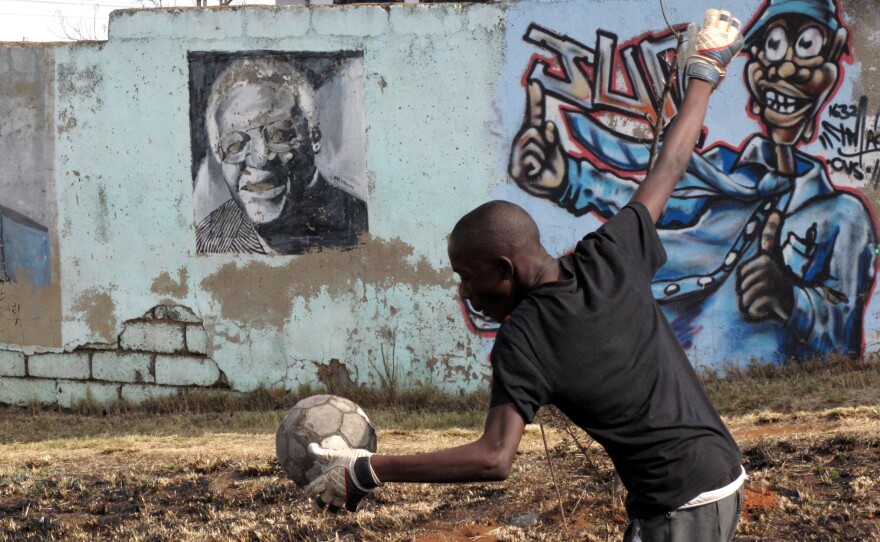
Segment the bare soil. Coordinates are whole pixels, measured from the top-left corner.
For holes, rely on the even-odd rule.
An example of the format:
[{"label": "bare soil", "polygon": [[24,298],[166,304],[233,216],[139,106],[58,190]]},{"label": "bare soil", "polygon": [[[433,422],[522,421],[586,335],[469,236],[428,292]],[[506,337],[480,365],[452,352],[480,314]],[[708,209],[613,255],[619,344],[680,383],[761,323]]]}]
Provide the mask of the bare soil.
[{"label": "bare soil", "polygon": [[[507,482],[463,485],[387,484],[364,502],[358,514],[314,515],[299,488],[285,478],[274,460],[274,434],[268,431],[206,432],[196,436],[130,434],[122,436],[48,439],[0,444],[0,540],[104,540],[185,541],[242,540],[440,542],[619,540],[626,525],[622,491],[615,490],[612,466],[595,443],[582,452],[561,429],[546,428],[556,481],[554,485],[538,426],[529,426],[511,476]],[[726,419],[744,452],[748,474],[746,504],[737,541],[880,541],[880,408],[865,406],[809,412],[753,414]],[[456,429],[443,431],[386,430],[379,433],[380,452],[413,453],[467,442],[478,435],[473,431]]]}]

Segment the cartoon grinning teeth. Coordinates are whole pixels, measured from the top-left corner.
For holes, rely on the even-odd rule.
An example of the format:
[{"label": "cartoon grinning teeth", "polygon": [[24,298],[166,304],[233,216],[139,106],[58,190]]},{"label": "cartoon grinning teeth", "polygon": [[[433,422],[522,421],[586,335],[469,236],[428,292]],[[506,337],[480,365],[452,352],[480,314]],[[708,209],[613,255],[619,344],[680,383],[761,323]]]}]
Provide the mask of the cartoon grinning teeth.
[{"label": "cartoon grinning teeth", "polygon": [[764,102],[769,108],[777,112],[785,114],[793,113],[802,106],[804,105],[803,100],[790,96],[785,95],[772,90],[767,90],[764,94]]}]

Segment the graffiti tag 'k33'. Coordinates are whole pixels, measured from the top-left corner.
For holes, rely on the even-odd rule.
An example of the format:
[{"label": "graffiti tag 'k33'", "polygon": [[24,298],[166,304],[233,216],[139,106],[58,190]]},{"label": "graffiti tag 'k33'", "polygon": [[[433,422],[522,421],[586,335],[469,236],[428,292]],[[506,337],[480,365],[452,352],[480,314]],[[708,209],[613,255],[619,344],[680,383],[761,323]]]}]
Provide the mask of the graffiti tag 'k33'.
[{"label": "graffiti tag 'k33'", "polygon": [[822,121],[822,132],[819,139],[824,149],[836,151],[836,155],[829,159],[828,163],[832,170],[845,173],[860,181],[868,177],[870,185],[876,189],[880,183],[880,120],[880,110],[874,115],[873,122],[869,121],[867,97],[863,96],[857,104],[836,103],[829,106],[828,113],[831,120]]}]

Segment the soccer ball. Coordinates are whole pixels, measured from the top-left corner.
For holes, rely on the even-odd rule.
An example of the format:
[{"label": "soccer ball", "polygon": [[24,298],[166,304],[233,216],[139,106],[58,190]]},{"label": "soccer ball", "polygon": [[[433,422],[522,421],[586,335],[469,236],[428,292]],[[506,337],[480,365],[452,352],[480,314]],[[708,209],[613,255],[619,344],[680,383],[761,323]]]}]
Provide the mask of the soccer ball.
[{"label": "soccer ball", "polygon": [[276,433],[276,454],[279,463],[287,474],[298,486],[303,487],[322,473],[321,467],[306,451],[309,444],[315,442],[324,448],[333,449],[360,448],[374,453],[378,447],[375,430],[364,411],[352,401],[335,395],[314,395],[298,402],[288,411]]}]

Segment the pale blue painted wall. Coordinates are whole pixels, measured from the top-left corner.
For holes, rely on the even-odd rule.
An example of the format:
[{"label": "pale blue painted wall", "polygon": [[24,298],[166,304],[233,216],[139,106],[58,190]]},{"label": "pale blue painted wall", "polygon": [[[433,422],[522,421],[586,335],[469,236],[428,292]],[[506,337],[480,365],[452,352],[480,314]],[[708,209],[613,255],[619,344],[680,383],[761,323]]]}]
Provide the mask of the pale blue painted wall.
[{"label": "pale blue painted wall", "polygon": [[[449,388],[481,386],[487,372],[487,341],[465,330],[451,283],[412,285],[363,283],[354,270],[332,270],[351,284],[347,292],[297,298],[282,322],[264,326],[223,319],[218,301],[202,289],[201,280],[231,261],[261,260],[274,267],[310,255],[260,258],[195,255],[189,132],[188,51],[363,51],[366,74],[367,167],[370,234],[377,239],[411,246],[410,263],[430,266],[448,275],[445,237],[459,216],[486,198],[491,186],[506,181],[495,169],[507,149],[497,128],[499,113],[492,102],[502,65],[503,11],[497,5],[416,7],[266,8],[208,11],[126,12],[113,15],[108,43],[58,50],[58,115],[76,120],[57,137],[59,212],[65,345],[104,340],[73,307],[98,291],[111,294],[117,322],[142,313],[160,300],[150,287],[163,271],[176,278],[180,269],[188,270],[188,295],[172,301],[191,307],[204,318],[212,340],[212,356],[237,390],[279,384],[294,387],[314,381],[314,362],[325,363],[334,357],[352,365],[355,378],[366,382],[381,364],[380,347],[389,351],[390,339],[379,337],[384,330],[396,330],[396,362],[402,367],[404,384],[433,383]],[[323,276],[289,278],[320,285]],[[430,369],[427,360],[448,360]]]},{"label": "pale blue painted wall", "polygon": [[[381,350],[390,351],[392,330],[404,386],[428,382],[451,390],[484,387],[491,339],[467,331],[446,259],[446,235],[459,216],[488,199],[501,198],[519,202],[537,217],[549,250],[560,255],[601,222],[589,214],[577,219],[547,201],[526,195],[506,176],[510,144],[522,121],[524,97],[522,78],[530,56],[543,51],[521,39],[531,22],[593,45],[597,30],[613,31],[623,42],[649,31],[665,30],[658,2],[644,0],[587,0],[476,5],[362,6],[158,10],[118,12],[112,16],[109,41],[56,48],[56,99],[55,181],[64,349],[110,340],[105,329],[94,326],[89,302],[101,296],[110,296],[115,329],[161,302],[189,306],[203,319],[211,344],[209,352],[235,389],[248,390],[260,385],[294,387],[315,382],[317,365],[336,359],[348,364],[356,381],[376,383]],[[369,220],[372,250],[381,245],[406,252],[404,269],[389,269],[382,279],[376,279],[374,258],[366,275],[353,258],[351,267],[314,267],[308,276],[289,275],[265,287],[280,291],[307,285],[308,295],[293,295],[285,314],[251,319],[230,316],[229,295],[218,295],[205,284],[229,266],[281,269],[316,256],[196,256],[193,216],[187,51],[364,51]],[[712,103],[707,121],[708,141],[737,144],[759,128],[744,112],[748,96],[741,76],[745,58],[737,58]],[[864,48],[871,40],[864,39],[833,102],[849,103],[866,94],[875,110],[880,102],[875,80],[861,75],[877,72],[878,51]],[[698,20],[713,1],[665,1],[668,18],[675,22]],[[876,351],[880,333],[876,294],[865,316],[866,353]],[[154,287],[162,276],[180,277],[185,269],[185,294]],[[691,351],[697,364],[713,366],[723,361],[709,351]],[[761,6],[759,0],[745,0],[735,9],[745,21]],[[866,191],[866,184],[842,174],[831,179],[842,186]],[[857,32],[877,32],[848,12],[844,16]],[[816,156],[831,156],[815,142],[803,149]],[[427,276],[434,273],[428,282],[398,276]]]}]

